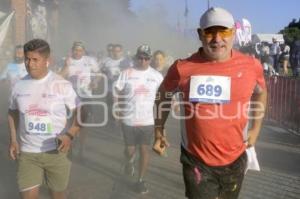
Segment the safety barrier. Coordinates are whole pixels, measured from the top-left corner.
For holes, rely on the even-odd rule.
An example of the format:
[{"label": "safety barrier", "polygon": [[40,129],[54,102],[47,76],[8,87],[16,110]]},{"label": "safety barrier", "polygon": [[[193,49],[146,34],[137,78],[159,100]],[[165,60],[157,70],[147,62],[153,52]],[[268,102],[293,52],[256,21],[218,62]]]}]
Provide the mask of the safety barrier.
[{"label": "safety barrier", "polygon": [[300,135],[300,79],[293,78],[289,77],[277,76],[267,77],[266,78],[267,87],[268,91],[268,95],[267,110],[265,118],[266,121],[274,122],[280,126],[292,131]]}]

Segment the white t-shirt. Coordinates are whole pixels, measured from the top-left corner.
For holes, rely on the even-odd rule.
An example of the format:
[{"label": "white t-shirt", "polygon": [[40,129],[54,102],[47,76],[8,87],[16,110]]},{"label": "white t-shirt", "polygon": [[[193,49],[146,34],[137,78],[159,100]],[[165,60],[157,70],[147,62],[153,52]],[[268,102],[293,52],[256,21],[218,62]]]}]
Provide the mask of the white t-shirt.
[{"label": "white t-shirt", "polygon": [[271,45],[270,51],[270,55],[273,55],[271,56],[275,55],[279,55],[281,52],[281,50],[278,42],[274,43]]},{"label": "white t-shirt", "polygon": [[118,98],[120,99],[119,106],[122,110],[122,122],[130,126],[145,126],[154,124],[153,109],[156,93],[158,88],[163,80],[163,76],[157,71],[149,66],[149,68],[145,70],[139,70],[135,68],[129,68],[123,71],[120,75],[116,83],[115,87],[119,94]]},{"label": "white t-shirt", "polygon": [[88,56],[83,56],[82,58],[77,60],[72,58],[70,58],[70,63],[69,67],[68,78],[72,83],[73,87],[78,95],[81,97],[86,97],[86,96],[90,97],[92,94],[91,88],[90,87],[92,72],[98,72],[98,65],[95,59],[92,58]]},{"label": "white t-shirt", "polygon": [[21,144],[21,151],[38,153],[53,150],[56,148],[55,137],[66,132],[67,115],[67,111],[66,107],[73,109],[77,106],[78,98],[70,82],[50,71],[45,77],[39,80],[32,79],[29,75],[18,81],[12,91],[9,109],[19,111],[19,123],[17,132],[20,136]]},{"label": "white t-shirt", "polygon": [[5,79],[9,80],[11,89],[15,84],[16,82],[28,74],[24,63],[12,63],[8,64],[2,73],[0,77],[1,80]]},{"label": "white t-shirt", "polygon": [[110,57],[106,57],[102,62],[102,67],[107,68],[111,74],[112,75],[119,75],[121,71],[121,70],[126,69],[133,66],[133,63],[128,59],[124,57],[123,57],[119,59],[113,59]]},{"label": "white t-shirt", "polygon": [[132,62],[124,57],[116,60],[109,57],[108,57],[104,59],[101,70],[107,76],[108,82],[108,91],[111,92],[112,92],[112,86],[119,76],[122,70],[133,66]]}]

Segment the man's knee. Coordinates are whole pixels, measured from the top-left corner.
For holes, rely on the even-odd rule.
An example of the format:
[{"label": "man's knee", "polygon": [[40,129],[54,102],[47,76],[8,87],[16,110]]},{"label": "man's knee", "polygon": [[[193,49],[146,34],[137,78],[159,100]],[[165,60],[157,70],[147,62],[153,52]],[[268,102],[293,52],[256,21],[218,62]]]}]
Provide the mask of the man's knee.
[{"label": "man's knee", "polygon": [[127,158],[132,158],[130,157],[134,156],[136,150],[135,146],[128,146],[126,147],[125,148],[124,153]]},{"label": "man's knee", "polygon": [[22,190],[21,195],[22,199],[38,199],[39,191],[39,186],[35,187],[29,190],[23,191]]}]

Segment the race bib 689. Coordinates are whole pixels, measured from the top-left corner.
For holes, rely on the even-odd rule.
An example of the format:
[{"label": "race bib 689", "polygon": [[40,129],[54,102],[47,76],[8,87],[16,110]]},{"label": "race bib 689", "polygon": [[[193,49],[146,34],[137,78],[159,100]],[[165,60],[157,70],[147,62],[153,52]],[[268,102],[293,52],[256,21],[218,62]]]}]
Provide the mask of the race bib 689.
[{"label": "race bib 689", "polygon": [[221,104],[230,102],[231,83],[231,79],[230,77],[222,76],[212,76],[202,75],[200,76],[191,76],[190,87],[189,97],[189,101],[194,102],[215,103],[221,103]]}]

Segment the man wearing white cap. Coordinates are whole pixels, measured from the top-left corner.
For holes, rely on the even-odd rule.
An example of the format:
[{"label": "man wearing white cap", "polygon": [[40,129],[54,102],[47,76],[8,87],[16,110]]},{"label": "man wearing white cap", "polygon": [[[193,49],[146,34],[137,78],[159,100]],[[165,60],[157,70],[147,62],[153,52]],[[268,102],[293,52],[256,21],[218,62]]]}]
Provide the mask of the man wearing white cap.
[{"label": "man wearing white cap", "polygon": [[[262,119],[264,114],[267,94],[263,74],[263,69],[259,61],[252,57],[240,53],[232,49],[235,33],[233,17],[229,12],[221,8],[210,8],[201,16],[198,34],[203,46],[189,58],[182,60],[177,60],[170,68],[158,91],[160,98],[156,100],[157,114],[155,122],[155,141],[152,149],[159,154],[163,154],[168,145],[164,131],[164,127],[169,111],[165,111],[170,107],[171,96],[165,94],[169,92],[180,92],[182,116],[181,127],[182,138],[181,147],[181,160],[186,191],[186,197],[192,199],[234,199],[238,198],[247,164],[246,148],[255,145],[262,123]],[[252,127],[247,129],[250,98],[255,102],[253,113],[254,118]],[[248,138],[243,136],[248,131]]]}]

